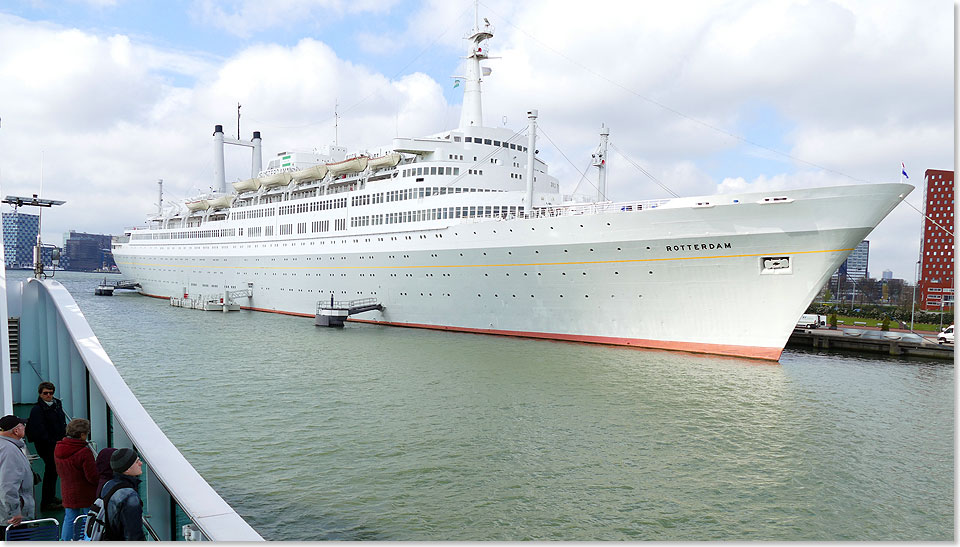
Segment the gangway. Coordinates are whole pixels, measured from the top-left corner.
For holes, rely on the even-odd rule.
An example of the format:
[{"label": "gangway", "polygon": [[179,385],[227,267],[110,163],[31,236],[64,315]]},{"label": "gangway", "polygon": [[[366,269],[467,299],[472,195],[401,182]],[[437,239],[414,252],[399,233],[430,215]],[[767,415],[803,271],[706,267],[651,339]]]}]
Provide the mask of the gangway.
[{"label": "gangway", "polygon": [[237,311],[241,309],[240,304],[236,300],[240,298],[253,298],[253,288],[248,288],[230,291],[226,289],[221,295],[211,296],[200,296],[192,298],[185,294],[183,298],[175,297],[170,297],[169,302],[171,306],[208,311]]},{"label": "gangway", "polygon": [[352,300],[339,301],[335,301],[332,294],[329,303],[322,301],[318,302],[315,318],[315,325],[319,326],[338,327],[342,327],[347,318],[352,315],[375,310],[381,311],[385,308],[378,302],[376,298],[368,298]]}]

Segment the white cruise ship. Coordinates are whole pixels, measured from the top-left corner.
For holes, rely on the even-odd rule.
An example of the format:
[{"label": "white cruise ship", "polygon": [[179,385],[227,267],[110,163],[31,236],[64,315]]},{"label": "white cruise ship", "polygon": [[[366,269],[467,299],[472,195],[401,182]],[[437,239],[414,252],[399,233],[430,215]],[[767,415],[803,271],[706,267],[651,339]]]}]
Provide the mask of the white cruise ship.
[{"label": "white cruise ship", "polygon": [[[323,302],[365,300],[381,305],[349,319],[390,325],[655,348],[777,360],[798,318],[825,281],[862,239],[914,188],[904,184],[874,184],[617,203],[572,201],[561,194],[559,182],[535,153],[537,111],[528,111],[529,127],[520,133],[482,125],[481,86],[491,27],[475,28],[470,37],[460,127],[423,138],[399,138],[372,153],[354,153],[333,145],[321,153],[281,153],[261,169],[259,132],[249,143],[225,138],[220,125],[215,131],[217,193],[174,205],[149,218],[146,226],[128,230],[113,251],[121,273],[139,282],[143,294],[162,298],[215,297],[244,290],[242,308],[314,317]],[[252,147],[252,178],[225,186],[223,143]],[[606,131],[602,130],[597,162],[602,197]]]}]

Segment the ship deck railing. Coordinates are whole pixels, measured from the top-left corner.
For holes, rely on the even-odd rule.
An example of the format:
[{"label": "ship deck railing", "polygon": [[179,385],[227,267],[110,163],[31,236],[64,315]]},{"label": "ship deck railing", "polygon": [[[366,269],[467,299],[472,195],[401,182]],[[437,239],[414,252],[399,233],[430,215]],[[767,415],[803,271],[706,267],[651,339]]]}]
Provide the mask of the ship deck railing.
[{"label": "ship deck railing", "polygon": [[[120,375],[69,292],[58,281],[32,279],[6,287],[6,277],[0,271],[0,286],[6,288],[6,298],[0,299],[0,311],[13,318],[19,317],[17,335],[19,339],[18,367],[11,369],[10,353],[3,351],[1,403],[5,414],[12,414],[13,404],[31,403],[36,400],[37,387],[41,381],[53,381],[67,417],[89,419],[91,426],[90,439],[96,447],[133,448],[144,463],[141,487],[144,515],[154,536],[163,541],[198,539],[217,541],[260,541],[264,540],[200,475],[166,436],[143,407]],[[10,332],[0,328],[4,348],[11,342]]]}]

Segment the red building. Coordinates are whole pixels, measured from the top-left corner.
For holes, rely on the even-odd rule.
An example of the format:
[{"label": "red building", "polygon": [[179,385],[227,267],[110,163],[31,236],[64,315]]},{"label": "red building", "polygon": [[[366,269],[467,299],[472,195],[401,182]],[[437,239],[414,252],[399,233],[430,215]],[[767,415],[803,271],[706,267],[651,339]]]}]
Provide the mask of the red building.
[{"label": "red building", "polygon": [[920,278],[918,284],[920,292],[920,308],[927,310],[952,310],[954,305],[954,240],[951,234],[954,229],[954,171],[928,169],[925,173],[925,214],[921,245]]}]

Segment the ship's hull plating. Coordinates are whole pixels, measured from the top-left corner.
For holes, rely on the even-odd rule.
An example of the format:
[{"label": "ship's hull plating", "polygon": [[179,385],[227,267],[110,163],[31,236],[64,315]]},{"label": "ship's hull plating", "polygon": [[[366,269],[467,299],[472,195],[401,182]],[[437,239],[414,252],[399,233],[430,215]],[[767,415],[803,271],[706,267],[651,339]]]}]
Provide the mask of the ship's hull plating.
[{"label": "ship's hull plating", "polygon": [[400,232],[382,231],[322,238],[293,236],[252,241],[177,244],[129,243],[115,250],[116,262],[125,276],[139,280],[143,293],[153,296],[215,296],[227,290],[253,288],[253,297],[239,301],[244,308],[313,317],[319,301],[376,298],[385,308],[353,316],[354,320],[417,327],[689,351],[777,360],[795,323],[824,282],[854,248],[911,189],[908,185],[884,184],[780,192],[788,199],[775,203],[758,203],[756,194],[703,207],[679,207],[530,219],[489,220]]}]

